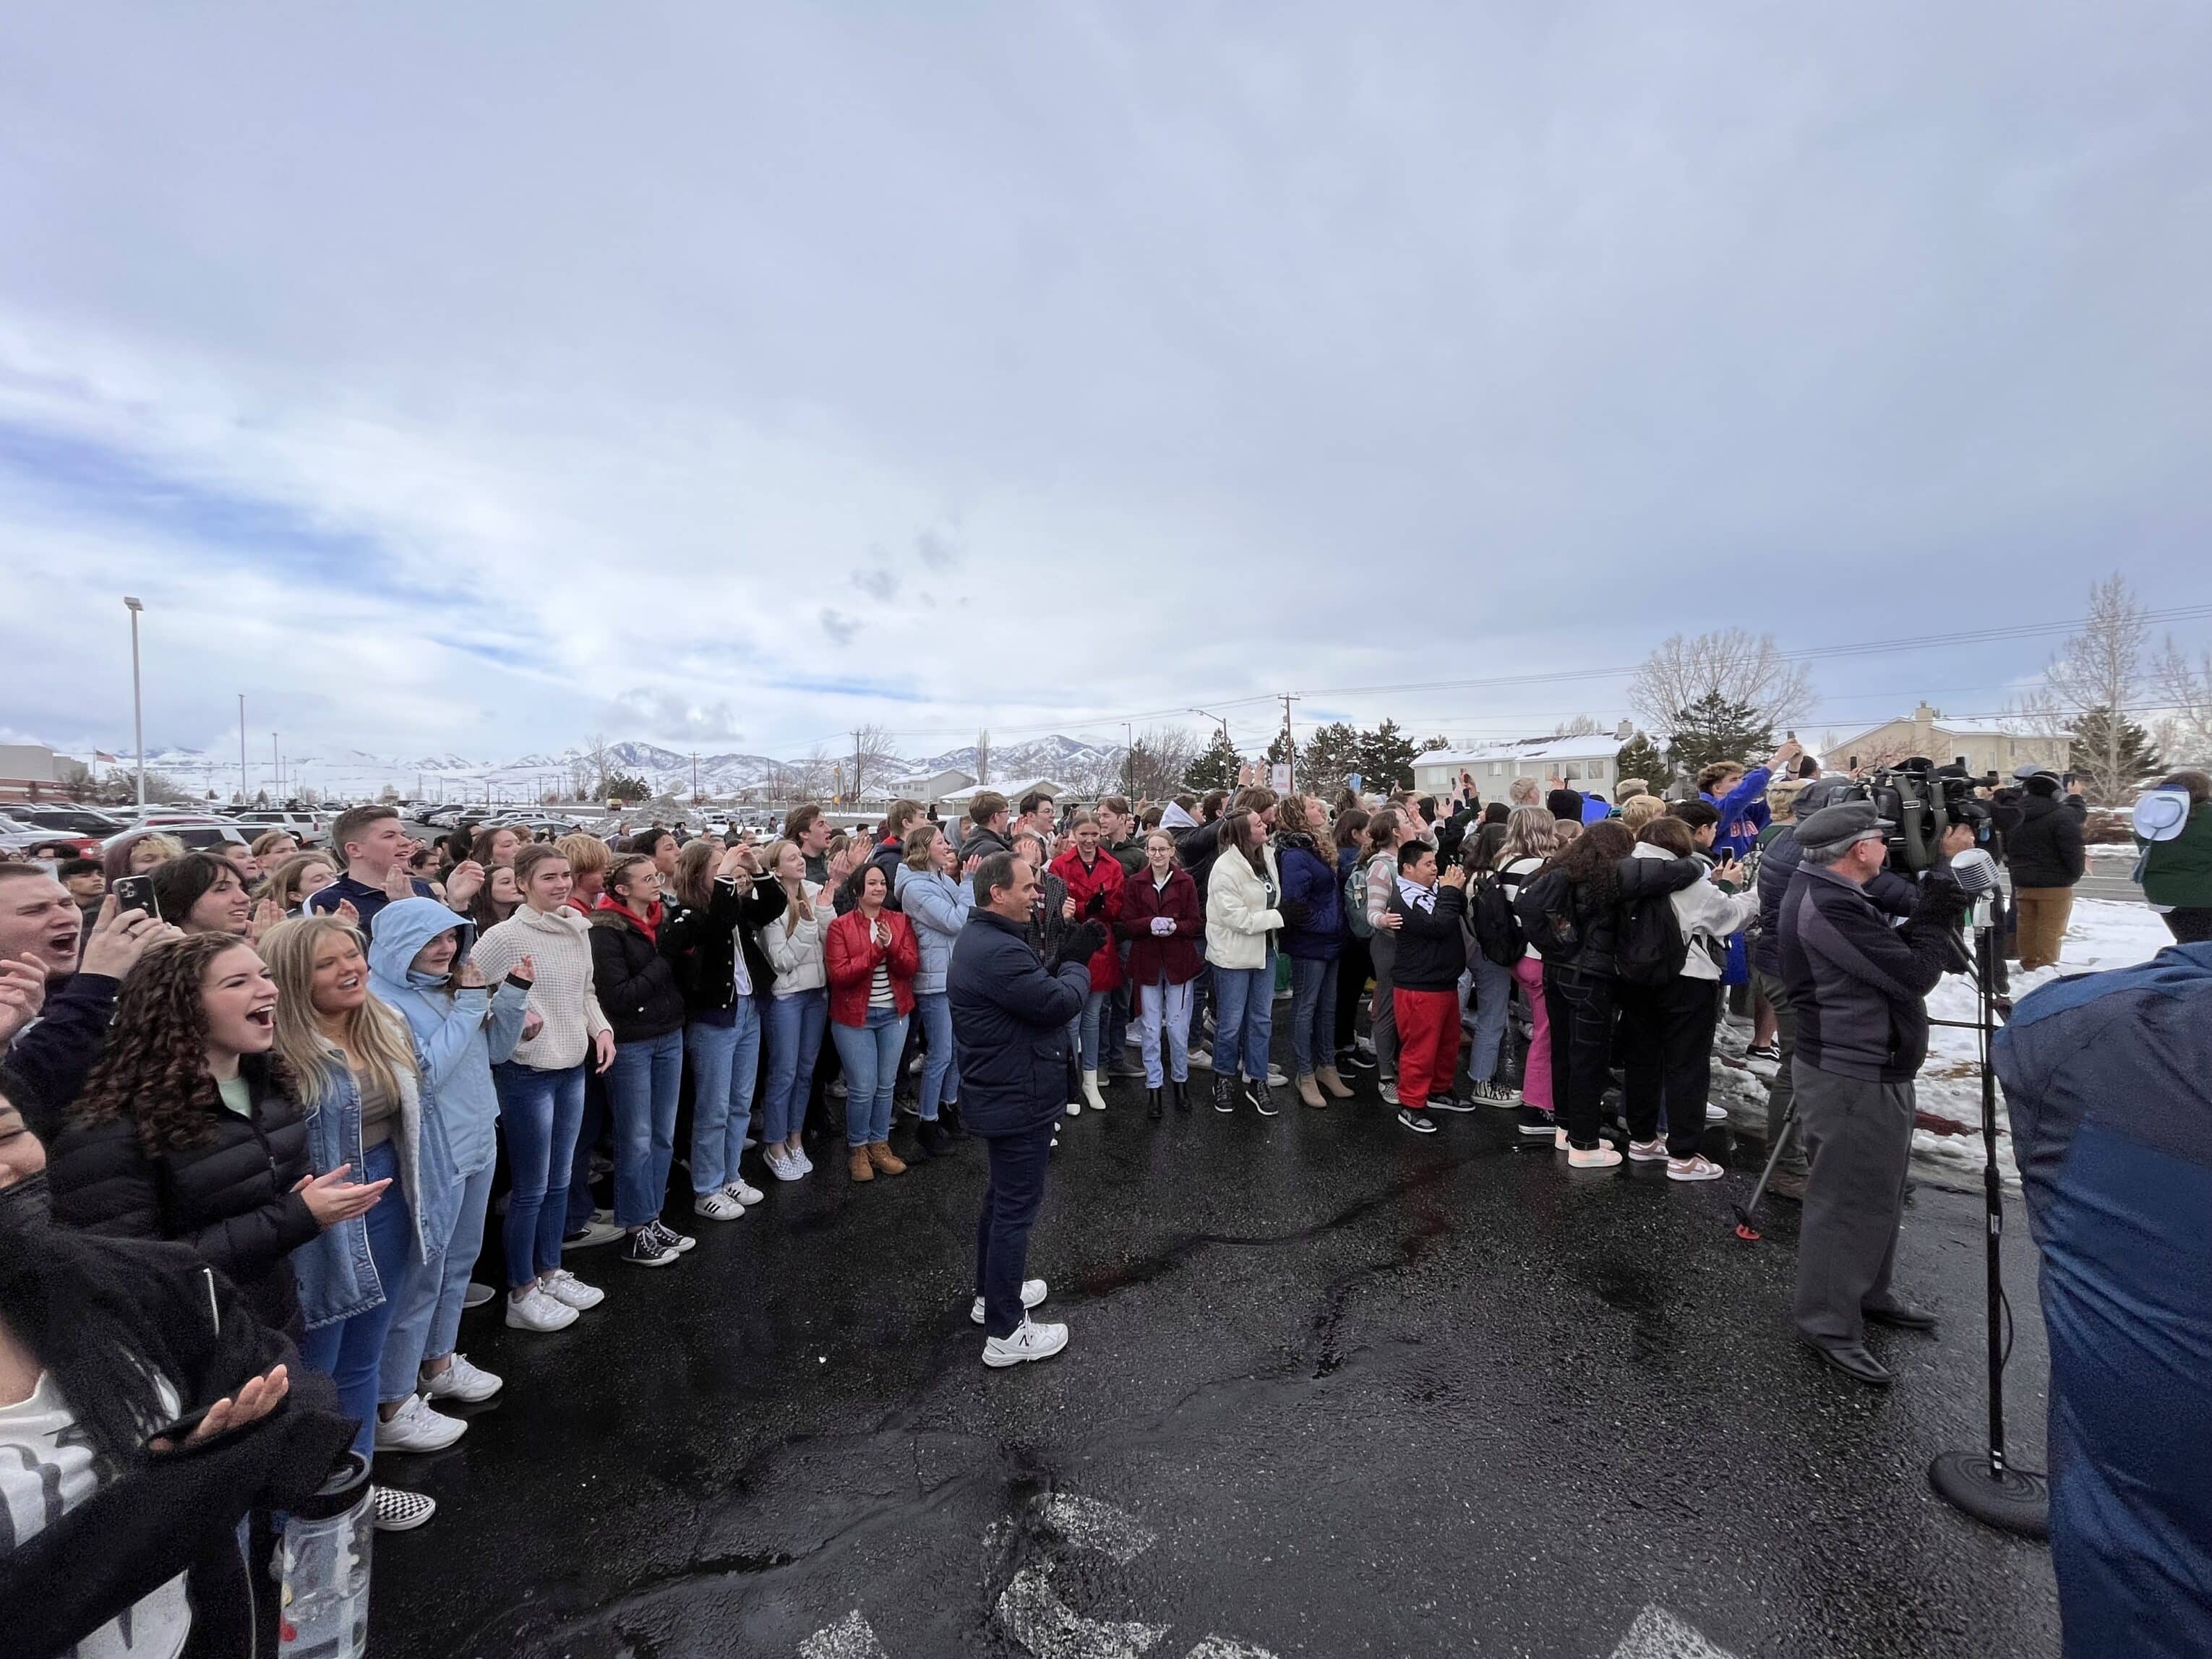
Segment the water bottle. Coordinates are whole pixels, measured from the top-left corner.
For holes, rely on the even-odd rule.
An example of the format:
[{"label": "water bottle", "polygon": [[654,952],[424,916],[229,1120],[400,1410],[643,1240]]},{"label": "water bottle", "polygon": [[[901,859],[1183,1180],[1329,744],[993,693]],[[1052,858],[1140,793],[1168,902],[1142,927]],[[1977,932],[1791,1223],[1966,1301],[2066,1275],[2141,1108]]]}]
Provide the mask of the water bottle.
[{"label": "water bottle", "polygon": [[279,1654],[285,1659],[362,1659],[368,1645],[372,1523],[368,1462],[357,1453],[348,1451],[318,1493],[292,1509],[285,1523],[281,1549],[282,1575]]}]

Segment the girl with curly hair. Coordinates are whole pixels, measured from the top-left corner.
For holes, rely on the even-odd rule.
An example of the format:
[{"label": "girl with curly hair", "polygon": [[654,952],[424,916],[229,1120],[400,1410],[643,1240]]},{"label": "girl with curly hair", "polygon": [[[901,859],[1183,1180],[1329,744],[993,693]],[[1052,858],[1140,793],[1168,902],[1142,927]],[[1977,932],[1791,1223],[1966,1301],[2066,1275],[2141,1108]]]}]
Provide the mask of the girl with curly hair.
[{"label": "girl with curly hair", "polygon": [[347,1172],[310,1173],[306,1118],[271,1064],[278,993],[258,953],[234,936],[212,933],[178,938],[149,949],[123,981],[106,1044],[52,1150],[50,1178],[57,1220],[107,1235],[186,1243],[237,1285],[264,1322],[296,1335],[301,1325],[291,1253],[333,1224],[364,1212],[380,1190],[352,1184]]},{"label": "girl with curly hair", "polygon": [[[367,1461],[374,1455],[383,1350],[411,1275],[428,1257],[421,1220],[422,1134],[422,1097],[412,1032],[402,1015],[372,994],[362,934],[333,916],[308,916],[285,921],[271,929],[261,945],[276,990],[273,1053],[306,1115],[308,1157],[316,1170],[357,1171],[364,1189],[379,1194],[364,1211],[325,1229],[294,1257],[305,1332],[300,1346],[303,1363],[334,1380],[341,1409],[360,1423],[353,1449]],[[380,1486],[374,1491],[373,1513],[380,1528],[402,1530],[427,1521],[434,1504],[422,1495]]]}]

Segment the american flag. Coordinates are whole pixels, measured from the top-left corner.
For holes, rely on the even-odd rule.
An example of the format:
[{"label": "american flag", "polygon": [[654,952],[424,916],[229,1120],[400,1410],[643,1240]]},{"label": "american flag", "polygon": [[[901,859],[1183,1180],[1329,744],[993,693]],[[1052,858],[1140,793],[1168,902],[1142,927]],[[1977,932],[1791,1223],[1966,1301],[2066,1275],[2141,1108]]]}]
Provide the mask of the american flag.
[{"label": "american flag", "polygon": [[114,764],[119,763],[118,757],[95,750],[94,754],[95,762],[99,763]]}]

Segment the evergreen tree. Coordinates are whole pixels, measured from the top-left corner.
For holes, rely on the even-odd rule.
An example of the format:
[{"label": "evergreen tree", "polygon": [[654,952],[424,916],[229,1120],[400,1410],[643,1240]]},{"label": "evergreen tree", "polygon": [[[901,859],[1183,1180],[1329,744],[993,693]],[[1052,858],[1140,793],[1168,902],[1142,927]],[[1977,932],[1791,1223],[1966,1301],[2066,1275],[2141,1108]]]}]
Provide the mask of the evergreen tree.
[{"label": "evergreen tree", "polygon": [[2094,804],[2110,805],[2129,801],[2141,781],[2167,768],[2148,730],[2122,715],[2117,718],[2108,706],[2088,708],[2075,721],[2072,755],[2087,799]]},{"label": "evergreen tree", "polygon": [[1319,727],[1302,750],[1297,768],[1300,787],[1327,798],[1346,785],[1350,775],[1361,769],[1362,751],[1360,733],[1346,722],[1336,722]]},{"label": "evergreen tree", "polygon": [[635,804],[647,799],[653,793],[650,785],[641,777],[617,772],[604,780],[604,792],[607,799],[617,799],[628,804]]},{"label": "evergreen tree", "polygon": [[1763,757],[1774,745],[1772,727],[1750,702],[1729,699],[1716,692],[1709,692],[1677,713],[1668,758],[1693,773],[1706,764],[1720,761],[1749,762],[1754,757]]},{"label": "evergreen tree", "polygon": [[1200,792],[1218,788],[1233,791],[1237,787],[1238,769],[1243,760],[1238,750],[1218,729],[1207,748],[1190,764],[1183,777],[1186,788]]},{"label": "evergreen tree", "polygon": [[1666,761],[1656,746],[1639,730],[1621,748],[1617,755],[1616,777],[1640,777],[1645,780],[1655,794],[1661,793],[1670,775]]},{"label": "evergreen tree", "polygon": [[1424,750],[1405,736],[1393,720],[1385,719],[1375,730],[1359,734],[1360,768],[1366,790],[1382,792],[1413,787],[1413,763]]}]

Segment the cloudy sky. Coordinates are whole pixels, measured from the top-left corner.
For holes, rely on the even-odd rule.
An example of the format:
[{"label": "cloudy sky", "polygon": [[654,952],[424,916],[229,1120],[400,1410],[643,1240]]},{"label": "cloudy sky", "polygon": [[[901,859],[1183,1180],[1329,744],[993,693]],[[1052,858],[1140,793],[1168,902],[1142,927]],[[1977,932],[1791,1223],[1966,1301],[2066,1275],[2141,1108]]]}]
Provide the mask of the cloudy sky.
[{"label": "cloudy sky", "polygon": [[[0,732],[112,748],[131,734],[125,592],[145,599],[149,746],[232,744],[240,690],[253,727],[384,752],[501,757],[607,734],[788,755],[871,720],[915,753],[1051,729],[1119,738],[1121,717],[1212,707],[1256,745],[1286,690],[1300,711],[1478,735],[1622,711],[1625,668],[1668,631],[1741,623],[1798,649],[2078,615],[2091,575],[2122,569],[2155,607],[2212,601],[2212,13],[2199,5],[1961,4],[1230,5],[1226,4],[47,6],[11,25],[0,63]],[[2055,641],[2033,637],[1820,663],[1825,718],[1867,724],[1925,695],[1956,713],[1995,708]]]}]

